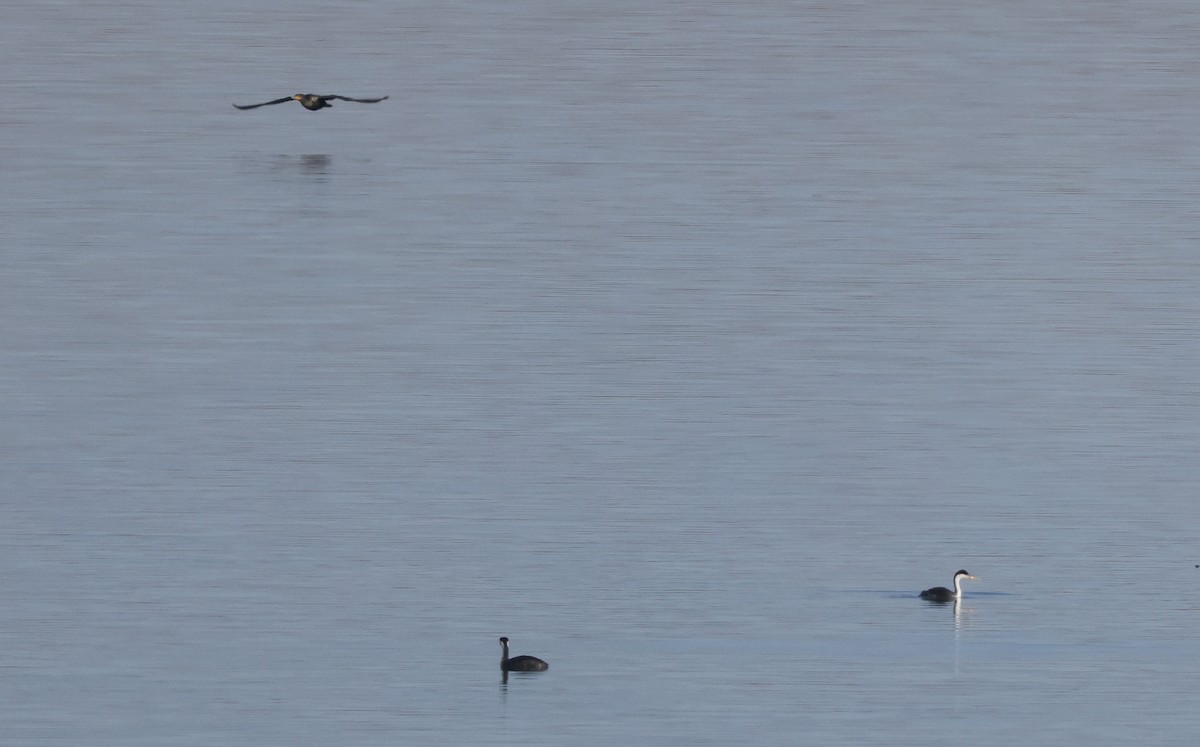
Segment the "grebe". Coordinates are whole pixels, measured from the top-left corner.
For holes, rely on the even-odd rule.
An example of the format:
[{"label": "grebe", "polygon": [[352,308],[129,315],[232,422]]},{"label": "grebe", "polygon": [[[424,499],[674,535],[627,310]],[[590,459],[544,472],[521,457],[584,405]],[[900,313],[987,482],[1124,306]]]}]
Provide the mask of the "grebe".
[{"label": "grebe", "polygon": [[934,587],[921,592],[919,596],[923,599],[936,602],[950,602],[961,598],[962,594],[961,581],[965,579],[978,580],[978,578],[970,574],[965,570],[959,570],[954,574],[953,581],[954,590],[943,587]]},{"label": "grebe", "polygon": [[359,99],[335,95],[296,94],[292,96],[257,104],[245,106],[234,104],[234,107],[243,110],[252,109],[264,106],[274,105],[291,101],[298,101],[304,108],[314,111],[331,107],[330,100],[339,100],[360,103],[375,103],[385,100],[388,96],[371,99]]},{"label": "grebe", "polygon": [[522,672],[529,672],[544,671],[548,669],[548,663],[540,658],[525,655],[509,658],[509,639],[502,636],[499,640],[502,648],[501,670],[507,672],[511,671]]}]

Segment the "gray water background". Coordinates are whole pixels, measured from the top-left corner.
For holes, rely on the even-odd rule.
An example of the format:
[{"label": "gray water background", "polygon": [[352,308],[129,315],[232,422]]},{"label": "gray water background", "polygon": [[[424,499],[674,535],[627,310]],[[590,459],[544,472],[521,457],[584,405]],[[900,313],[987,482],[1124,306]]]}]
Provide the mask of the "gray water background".
[{"label": "gray water background", "polygon": [[[0,159],[0,742],[7,745],[263,745],[1194,744],[1200,730],[1196,484],[1200,483],[1200,209],[1200,8],[1189,2],[297,2],[9,2],[0,18]],[[302,91],[392,98],[313,113],[291,104],[243,112],[231,108]],[[962,566],[981,577],[957,610],[913,597]],[[497,636],[552,662],[547,674],[499,679]]]}]

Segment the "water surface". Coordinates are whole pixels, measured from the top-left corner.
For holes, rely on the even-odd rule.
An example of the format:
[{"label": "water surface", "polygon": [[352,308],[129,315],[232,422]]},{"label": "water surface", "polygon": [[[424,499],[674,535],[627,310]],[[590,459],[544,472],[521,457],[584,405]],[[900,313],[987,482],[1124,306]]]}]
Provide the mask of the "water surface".
[{"label": "water surface", "polygon": [[[278,3],[18,3],[5,10],[0,57],[9,79],[0,124],[6,179],[0,209],[0,507],[0,717],[8,742],[25,745],[750,744],[1193,744],[1198,731],[1196,482],[1200,288],[1195,7],[1171,1],[1050,8],[1041,3],[542,3]],[[375,106],[231,108],[303,91],[392,98]],[[549,673],[500,680],[498,636],[552,663]],[[963,566],[980,577],[957,610],[914,598]]]}]

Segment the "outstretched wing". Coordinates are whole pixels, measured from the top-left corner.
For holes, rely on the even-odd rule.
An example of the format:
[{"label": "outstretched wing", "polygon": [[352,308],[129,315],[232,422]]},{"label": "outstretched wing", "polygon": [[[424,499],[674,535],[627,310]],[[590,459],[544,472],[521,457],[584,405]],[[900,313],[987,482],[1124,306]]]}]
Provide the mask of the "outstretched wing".
[{"label": "outstretched wing", "polygon": [[243,110],[252,109],[264,106],[278,104],[293,101],[293,97],[289,96],[275,100],[257,104],[243,106],[235,104],[232,105],[238,109]]},{"label": "outstretched wing", "polygon": [[322,96],[322,98],[361,103],[376,103],[384,100],[390,97],[386,96],[380,98],[366,99],[353,98],[336,95],[332,95],[328,96]]}]

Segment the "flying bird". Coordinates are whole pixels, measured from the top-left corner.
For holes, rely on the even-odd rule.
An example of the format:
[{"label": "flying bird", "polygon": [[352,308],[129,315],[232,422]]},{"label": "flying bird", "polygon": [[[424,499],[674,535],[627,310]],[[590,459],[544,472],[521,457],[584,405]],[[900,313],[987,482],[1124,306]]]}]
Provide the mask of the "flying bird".
[{"label": "flying bird", "polygon": [[245,110],[292,101],[297,101],[306,109],[314,111],[324,108],[332,107],[331,100],[337,100],[361,103],[375,103],[385,100],[388,96],[370,99],[361,99],[335,95],[296,94],[292,96],[286,97],[271,101],[245,106],[233,104],[236,109]]}]

